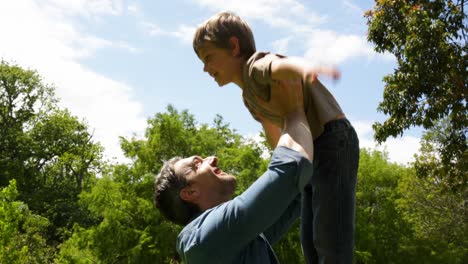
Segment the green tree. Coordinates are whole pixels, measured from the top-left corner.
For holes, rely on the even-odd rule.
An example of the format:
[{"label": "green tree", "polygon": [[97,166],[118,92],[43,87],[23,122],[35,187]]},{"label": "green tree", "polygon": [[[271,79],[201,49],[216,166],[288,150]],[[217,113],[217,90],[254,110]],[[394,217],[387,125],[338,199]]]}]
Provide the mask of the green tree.
[{"label": "green tree", "polygon": [[468,231],[468,217],[466,206],[468,191],[462,175],[466,174],[466,170],[460,169],[461,162],[454,163],[450,173],[459,177],[446,177],[448,172],[446,166],[442,163],[438,153],[445,151],[439,147],[440,137],[445,137],[449,122],[441,121],[432,129],[424,133],[421,143],[420,153],[416,157],[414,167],[418,174],[425,177],[406,177],[401,180],[399,188],[403,198],[398,201],[399,207],[404,214],[406,219],[411,222],[414,227],[416,239],[420,241],[422,256],[427,256],[425,263],[466,263],[468,259],[468,240],[465,235]]},{"label": "green tree", "polygon": [[54,96],[54,87],[43,83],[40,76],[34,70],[26,70],[3,61],[0,64],[0,186],[5,186],[11,178],[16,180],[19,193],[18,198],[29,206],[29,210],[46,218],[50,221],[46,238],[49,244],[57,245],[69,235],[73,224],[77,222],[84,226],[94,223],[94,219],[90,218],[85,208],[80,207],[78,203],[78,194],[84,189],[89,189],[93,183],[96,174],[99,170],[102,148],[92,141],[92,135],[88,132],[88,128],[84,122],[80,121],[66,110],[59,109],[56,105],[57,101]]},{"label": "green tree", "polygon": [[440,154],[444,155],[444,153],[451,150],[446,150],[440,142],[445,141],[451,130],[449,122],[446,120],[441,120],[432,128],[424,133],[421,142],[420,152],[416,157],[414,164],[417,174],[422,177],[427,177],[437,182],[439,187],[447,190],[451,190],[456,193],[466,192],[467,188],[467,182],[466,173],[468,170],[468,151],[460,149],[461,152],[457,155],[461,158],[448,161],[442,160]]},{"label": "green tree", "polygon": [[[376,51],[393,53],[397,60],[397,67],[394,73],[384,77],[385,87],[383,100],[379,105],[378,110],[390,116],[384,123],[374,123],[375,137],[379,143],[391,136],[401,135],[404,130],[412,126],[421,126],[427,129],[433,128],[440,119],[446,119],[449,124],[444,137],[438,138],[441,148],[445,151],[439,152],[442,163],[448,172],[446,176],[457,177],[450,172],[454,162],[466,164],[467,154],[468,113],[467,102],[468,65],[467,28],[467,17],[464,0],[377,0],[374,8],[366,13],[369,28],[368,40],[375,44]],[[466,182],[466,176],[462,179]]]},{"label": "green tree", "polygon": [[467,231],[467,224],[466,202],[467,192],[454,192],[446,190],[436,176],[417,177],[414,167],[406,167],[396,164],[390,163],[385,152],[362,149],[358,177],[357,193],[355,263],[455,263],[465,263],[468,257],[467,246],[468,241],[465,235]]},{"label": "green tree", "polygon": [[410,223],[414,232],[414,238],[411,247],[417,254],[419,263],[445,263],[458,264],[467,263],[468,259],[468,239],[466,235],[468,231],[468,215],[466,209],[466,200],[468,193],[466,189],[462,192],[455,192],[447,191],[437,177],[431,176],[423,178],[411,176],[412,177],[403,177],[400,181],[398,188],[401,196],[396,202],[398,206],[398,210],[403,216],[406,221]]},{"label": "green tree", "polygon": [[395,201],[401,197],[397,189],[399,180],[405,175],[411,173],[410,169],[389,162],[387,154],[379,151],[370,151],[362,148],[360,155],[360,163],[358,173],[358,182],[356,194],[356,224],[355,247],[355,263],[419,263],[416,254],[406,245],[411,244],[412,238],[412,227],[404,218],[401,212],[397,210],[397,206]]},{"label": "green tree", "polygon": [[47,219],[38,215],[33,214],[23,202],[17,200],[18,194],[15,180],[11,180],[9,186],[0,189],[0,263],[46,263],[52,261],[52,248],[46,245],[45,235],[46,229],[49,224]]},{"label": "green tree", "polygon": [[29,172],[29,177],[21,190],[23,199],[31,208],[47,218],[53,223],[49,231],[49,241],[58,244],[68,237],[74,224],[78,223],[83,226],[90,226],[97,220],[89,216],[89,211],[78,203],[80,193],[84,190],[89,190],[95,183],[95,176],[101,169],[101,156],[102,148],[97,144],[92,142],[87,126],[75,117],[71,116],[69,112],[64,110],[54,110],[35,124],[26,134],[31,139],[30,150],[30,155],[24,165]]},{"label": "green tree", "polygon": [[29,147],[31,140],[25,135],[25,131],[36,123],[43,116],[54,108],[56,102],[53,98],[53,87],[43,84],[40,77],[35,71],[25,70],[15,65],[11,65],[4,61],[0,61],[0,173],[0,186],[6,186],[11,179],[15,178],[20,186],[25,185],[24,183],[28,178],[26,169],[24,163],[30,155],[30,151]]}]

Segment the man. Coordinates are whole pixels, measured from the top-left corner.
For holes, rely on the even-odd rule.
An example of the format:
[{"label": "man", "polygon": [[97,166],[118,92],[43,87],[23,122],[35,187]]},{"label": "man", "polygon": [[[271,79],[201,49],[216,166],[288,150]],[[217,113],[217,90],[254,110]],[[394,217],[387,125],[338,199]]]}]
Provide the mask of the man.
[{"label": "man", "polygon": [[232,199],[236,184],[236,178],[217,167],[217,157],[202,158],[197,156],[186,158],[174,158],[165,163],[155,183],[155,205],[165,217],[178,224],[185,226],[177,238],[177,250],[184,263],[279,263],[270,245],[277,241],[300,214],[300,193],[309,180],[312,173],[313,148],[312,137],[304,111],[302,93],[299,89],[292,89],[286,93],[280,89],[276,89],[271,93],[279,93],[283,96],[273,96],[269,102],[261,102],[277,112],[284,120],[281,135],[266,172],[242,194]]}]

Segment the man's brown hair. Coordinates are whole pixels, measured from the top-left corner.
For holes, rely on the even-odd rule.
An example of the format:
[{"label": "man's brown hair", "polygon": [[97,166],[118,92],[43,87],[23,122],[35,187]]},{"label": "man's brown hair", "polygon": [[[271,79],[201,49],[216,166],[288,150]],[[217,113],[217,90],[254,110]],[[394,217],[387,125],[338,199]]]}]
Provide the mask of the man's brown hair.
[{"label": "man's brown hair", "polygon": [[176,175],[174,168],[174,164],[182,158],[180,157],[175,157],[165,162],[160,172],[156,177],[154,195],[154,201],[155,207],[159,209],[163,216],[169,220],[179,225],[186,225],[196,214],[200,212],[199,208],[194,204],[192,204],[181,199],[179,193],[182,188],[188,185],[188,183],[185,177]]}]

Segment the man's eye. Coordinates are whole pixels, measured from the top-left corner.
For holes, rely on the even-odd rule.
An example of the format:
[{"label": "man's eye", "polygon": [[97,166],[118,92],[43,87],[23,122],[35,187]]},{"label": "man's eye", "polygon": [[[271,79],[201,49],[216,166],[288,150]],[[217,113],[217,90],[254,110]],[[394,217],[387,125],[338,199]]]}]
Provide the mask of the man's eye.
[{"label": "man's eye", "polygon": [[192,163],[192,167],[195,171],[198,167],[200,167],[203,161],[201,158],[195,158]]},{"label": "man's eye", "polygon": [[191,169],[193,168],[188,168],[186,169],[184,174],[187,175],[188,175],[195,170]]}]

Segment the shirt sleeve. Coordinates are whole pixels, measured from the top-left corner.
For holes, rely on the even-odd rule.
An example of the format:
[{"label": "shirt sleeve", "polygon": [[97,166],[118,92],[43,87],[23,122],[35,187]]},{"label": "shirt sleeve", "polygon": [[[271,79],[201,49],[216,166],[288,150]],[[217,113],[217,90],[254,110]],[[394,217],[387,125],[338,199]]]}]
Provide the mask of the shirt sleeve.
[{"label": "shirt sleeve", "polygon": [[242,94],[245,105],[255,120],[260,121],[258,117],[260,115],[267,119],[276,123],[282,123],[282,118],[276,114],[269,111],[258,105],[257,102],[258,98],[259,98],[267,102],[271,100],[271,89],[280,82],[271,78],[271,66],[273,61],[278,59],[285,58],[284,56],[267,52],[256,52],[248,59],[242,73],[245,87],[244,86]]},{"label": "shirt sleeve", "polygon": [[268,229],[281,217],[309,180],[312,174],[312,163],[298,152],[281,146],[275,149],[267,171],[243,193],[234,199],[214,208],[209,214],[204,214],[203,224],[198,227],[197,248],[203,252],[219,256],[228,258],[236,254],[258,235]]},{"label": "shirt sleeve", "polygon": [[268,53],[257,53],[248,63],[249,71],[249,75],[252,79],[252,80],[258,84],[265,85],[270,85],[273,81],[271,77],[271,65],[273,61],[277,59],[284,58],[284,56],[276,54]]},{"label": "shirt sleeve", "polygon": [[249,73],[252,78],[252,80],[258,83],[263,85],[270,84],[271,82],[271,65],[272,59],[273,59],[271,55],[268,55],[252,63],[251,67],[249,69]]},{"label": "shirt sleeve", "polygon": [[288,231],[295,222],[295,220],[299,218],[301,210],[301,196],[299,193],[294,200],[290,204],[284,212],[281,217],[277,219],[275,223],[263,232],[265,236],[272,245],[276,244]]}]

